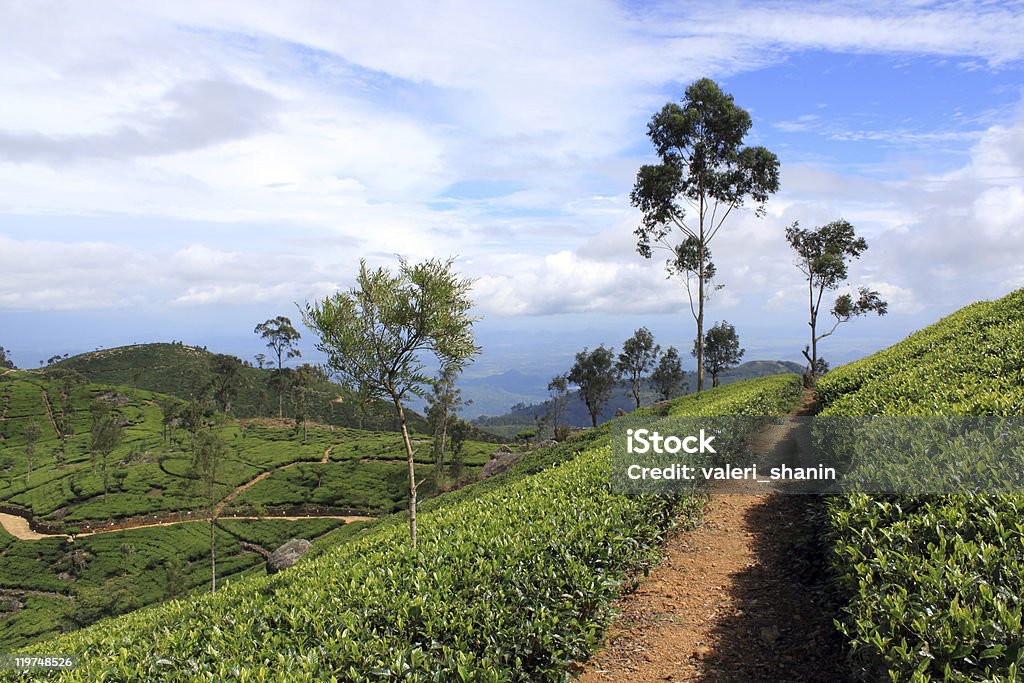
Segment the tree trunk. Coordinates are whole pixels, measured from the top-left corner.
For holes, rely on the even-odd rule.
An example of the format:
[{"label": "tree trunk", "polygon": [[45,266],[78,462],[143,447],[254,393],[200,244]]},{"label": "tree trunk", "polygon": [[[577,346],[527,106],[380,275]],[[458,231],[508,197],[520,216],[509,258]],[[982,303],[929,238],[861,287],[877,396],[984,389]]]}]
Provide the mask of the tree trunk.
[{"label": "tree trunk", "polygon": [[446,445],[446,438],[448,419],[447,413],[442,422],[442,428],[440,448],[439,467],[438,474],[436,478],[439,483],[443,480],[444,476],[445,453]]},{"label": "tree trunk", "polygon": [[697,325],[697,393],[701,392],[704,387],[704,342],[703,338],[704,300],[704,265],[702,260],[700,264],[699,283],[699,295]]},{"label": "tree trunk", "polygon": [[[816,348],[818,339],[816,333],[816,323],[817,311],[814,304],[814,298],[813,279],[809,276],[809,300],[810,318],[809,323],[811,330],[811,358],[810,375],[812,382],[816,379],[818,370],[817,361],[817,353]],[[819,302],[821,297],[819,293]]]},{"label": "tree trunk", "polygon": [[403,408],[400,399],[393,397],[400,423],[402,436],[406,449],[409,473],[409,490],[410,494],[409,507],[410,536],[413,549],[417,548],[417,523],[416,519],[417,497],[414,457]]},{"label": "tree trunk", "polygon": [[216,572],[215,549],[215,518],[213,512],[213,508],[211,508],[210,517],[210,544],[211,566],[211,593],[216,592]]},{"label": "tree trunk", "polygon": [[702,194],[700,200],[698,222],[699,220],[698,267],[698,304],[697,327],[697,384],[696,393],[702,392],[704,386],[704,342],[703,338],[705,266],[704,251],[705,247],[703,226],[704,218],[704,199]]}]

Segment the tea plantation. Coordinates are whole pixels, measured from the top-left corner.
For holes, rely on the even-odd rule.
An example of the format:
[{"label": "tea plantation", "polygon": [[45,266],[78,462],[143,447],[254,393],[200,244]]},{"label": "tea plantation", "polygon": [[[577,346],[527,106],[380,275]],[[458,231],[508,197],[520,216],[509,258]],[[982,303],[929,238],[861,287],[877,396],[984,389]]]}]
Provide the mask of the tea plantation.
[{"label": "tea plantation", "polygon": [[[72,544],[65,535],[115,524],[204,519],[209,503],[191,470],[191,435],[182,427],[165,428],[162,406],[169,397],[130,387],[65,382],[52,372],[16,371],[0,375],[0,505],[40,523],[58,535],[38,540],[18,541],[0,529],[0,652],[175,596],[206,590],[210,580],[210,530],[204,521],[78,536]],[[263,573],[264,555],[291,538],[317,539],[330,532],[330,544],[340,544],[366,526],[329,518],[298,520],[243,520],[230,517],[293,514],[381,516],[407,508],[407,467],[399,434],[312,425],[304,442],[302,431],[263,420],[230,420],[215,414],[213,431],[227,444],[215,479],[215,499],[221,501],[216,536],[219,585],[248,572]],[[122,439],[104,461],[92,448],[93,407],[99,399],[107,403],[121,425]],[[462,452],[462,476],[472,480],[497,446],[467,440]],[[429,437],[415,437],[423,497],[437,493]],[[26,439],[34,423],[38,437]]]},{"label": "tea plantation", "polygon": [[[847,602],[843,624],[863,677],[873,680],[1019,681],[1024,654],[1022,615],[1024,585],[1024,495],[966,495],[898,497],[855,495],[834,498],[829,506],[833,559]],[[979,415],[1020,416],[1024,410],[1024,289],[997,301],[972,304],[884,351],[831,372],[819,381],[819,397],[827,415]]]},{"label": "tea plantation", "polygon": [[[609,429],[607,425],[550,449],[534,451],[505,474],[430,500],[421,508],[418,550],[411,550],[404,518],[397,514],[345,543],[326,548],[282,574],[238,580],[216,594],[172,601],[35,645],[28,651],[77,653],[82,657],[80,667],[52,676],[71,681],[201,680],[376,681],[558,681],[567,679],[570,664],[586,657],[600,640],[611,600],[656,558],[659,541],[674,523],[698,512],[700,500],[615,496],[609,490]],[[799,378],[789,375],[724,386],[697,397],[680,398],[661,409],[676,414],[787,412],[800,395]]]}]

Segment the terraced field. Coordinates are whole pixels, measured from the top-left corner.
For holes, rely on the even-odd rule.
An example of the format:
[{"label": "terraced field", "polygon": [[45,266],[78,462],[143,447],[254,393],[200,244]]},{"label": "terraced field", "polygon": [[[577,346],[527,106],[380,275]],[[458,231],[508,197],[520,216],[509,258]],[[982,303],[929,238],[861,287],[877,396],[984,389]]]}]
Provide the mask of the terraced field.
[{"label": "terraced field", "polygon": [[[123,386],[70,384],[42,373],[18,371],[0,378],[0,510],[35,525],[34,540],[18,540],[0,528],[0,651],[195,590],[202,591],[210,581],[208,524],[190,521],[206,518],[209,502],[192,471],[191,435],[181,426],[166,430],[161,406],[169,397]],[[217,513],[218,583],[249,572],[261,573],[265,555],[288,539],[302,537],[313,540],[331,532],[332,543],[341,543],[366,525],[345,523],[400,511],[406,507],[406,469],[395,461],[405,453],[398,434],[327,426],[310,426],[307,439],[292,425],[274,420],[228,420],[215,414],[213,430],[226,445],[214,486]],[[92,449],[93,408],[99,398],[108,402],[122,426],[123,437],[104,462]],[[496,445],[467,441],[463,455],[463,476],[474,479]],[[418,437],[418,471],[425,482],[420,495],[436,494],[430,438]],[[39,426],[30,459],[25,435],[31,422]]]}]

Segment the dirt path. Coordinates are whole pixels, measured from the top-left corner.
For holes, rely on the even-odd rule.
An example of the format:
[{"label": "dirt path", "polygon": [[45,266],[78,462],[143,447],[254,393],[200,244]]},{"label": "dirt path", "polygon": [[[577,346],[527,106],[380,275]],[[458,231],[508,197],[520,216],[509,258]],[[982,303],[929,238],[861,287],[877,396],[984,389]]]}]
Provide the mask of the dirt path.
[{"label": "dirt path", "polygon": [[50,423],[58,439],[62,436],[55,419],[52,407],[49,398],[48,393],[45,388],[41,388],[41,397]]},{"label": "dirt path", "polygon": [[[269,476],[272,472],[282,469],[288,468],[307,461],[300,461],[286,464],[261,473],[251,480],[239,486],[221,500],[214,508],[214,515],[219,517],[226,505],[239,495],[245,491]],[[333,445],[326,448],[319,462],[323,465],[327,463],[334,446]]]},{"label": "dirt path", "polygon": [[[45,534],[32,530],[27,520],[17,515],[0,513],[0,525],[11,535],[20,540],[34,540],[58,536],[67,536],[67,534]],[[276,471],[311,461],[297,461],[269,470],[258,475],[251,480],[237,487],[217,503],[214,509],[214,515],[219,518],[225,507],[235,498]],[[337,519],[350,523],[372,520],[376,517],[357,515],[317,515],[299,516],[227,516],[222,519],[254,520],[259,519],[279,519],[291,521],[314,518]],[[165,521],[135,523],[124,525],[117,525],[109,529],[102,528],[75,534],[76,537],[140,528],[160,526],[168,526],[196,521],[192,519],[172,519]],[[334,447],[333,445],[326,448],[319,462],[323,465],[327,463]]]},{"label": "dirt path", "polygon": [[20,540],[37,540],[49,537],[49,535],[38,533],[32,530],[27,520],[18,516],[5,513],[0,513],[0,524],[6,532]]},{"label": "dirt path", "polygon": [[274,470],[272,469],[261,473],[251,480],[241,485],[236,488],[215,505],[213,510],[214,516],[219,516],[226,505],[239,495],[256,484],[268,477]]},{"label": "dirt path", "polygon": [[[21,517],[0,512],[0,524],[6,532],[18,539],[29,541],[55,537],[70,538],[69,534],[47,534],[33,531],[26,520]],[[353,515],[333,515],[311,514],[280,516],[273,515],[255,516],[231,516],[223,517],[218,521],[243,520],[274,520],[295,521],[311,519],[330,519],[341,520],[346,523],[373,521],[376,517]],[[76,538],[143,528],[173,526],[175,525],[208,521],[205,517],[201,516],[194,519],[188,519],[136,524],[128,526],[118,526],[108,529],[99,529],[73,534]]]},{"label": "dirt path", "polygon": [[[788,495],[753,484],[711,496],[704,524],[696,530],[678,532],[666,542],[664,560],[636,590],[620,599],[615,607],[620,613],[609,632],[605,648],[589,660],[579,678],[580,683],[679,681],[802,681],[847,681],[842,642],[832,623],[834,612],[829,602],[824,569],[806,544],[818,500],[812,496]],[[792,447],[793,422],[768,428],[758,437],[764,446],[777,448]],[[806,401],[801,413],[811,410]]]}]

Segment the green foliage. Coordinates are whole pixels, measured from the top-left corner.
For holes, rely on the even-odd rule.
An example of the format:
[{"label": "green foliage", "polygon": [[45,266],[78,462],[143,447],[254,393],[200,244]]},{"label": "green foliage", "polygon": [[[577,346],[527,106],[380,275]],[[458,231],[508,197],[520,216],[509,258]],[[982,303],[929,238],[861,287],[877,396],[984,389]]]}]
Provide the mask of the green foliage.
[{"label": "green foliage", "polygon": [[417,546],[417,480],[415,476],[414,459],[403,403],[411,395],[423,396],[431,379],[425,375],[424,354],[431,354],[445,372],[461,370],[481,351],[475,343],[472,327],[475,319],[468,314],[472,304],[469,297],[472,281],[459,278],[453,270],[453,259],[442,261],[433,259],[413,265],[400,258],[399,271],[394,274],[383,268],[371,272],[362,260],[355,288],[306,307],[303,320],[321,339],[316,348],[328,355],[328,363],[347,385],[365,396],[390,399],[394,403],[406,448],[409,473],[409,511],[411,544]]},{"label": "green foliage", "polygon": [[635,408],[639,408],[641,401],[641,382],[644,377],[653,367],[660,351],[660,346],[654,343],[653,335],[645,326],[635,331],[634,335],[624,342],[622,351],[619,355],[616,364],[616,370],[628,383],[631,394],[635,401]]},{"label": "green foliage", "polygon": [[[0,590],[31,591],[17,599],[22,609],[4,618],[0,636],[0,650],[6,651],[112,615],[201,589],[209,583],[209,528],[206,523],[197,522],[165,527],[144,528],[79,538],[71,545],[62,537],[28,542],[14,540],[0,529]],[[271,551],[290,538],[317,539],[342,525],[340,520],[314,519],[297,521],[271,520],[226,520],[218,523],[217,542],[221,555],[218,565],[218,580],[232,582],[248,571],[262,572],[263,556],[240,546],[242,541]]]},{"label": "green foliage", "polygon": [[607,403],[618,380],[615,368],[615,360],[612,350],[601,345],[592,351],[584,350],[576,354],[574,365],[566,376],[567,380],[578,387],[580,397],[588,409],[593,427],[597,427],[597,419],[603,406]]},{"label": "green foliage", "polygon": [[452,269],[453,261],[431,260],[414,265],[402,260],[398,272],[394,274],[383,268],[371,271],[362,260],[356,287],[306,307],[303,320],[320,338],[317,348],[328,356],[330,366],[349,385],[370,396],[402,401],[410,394],[422,395],[431,380],[424,372],[422,353],[434,355],[443,367],[463,367],[479,352],[472,335],[473,318],[468,314],[471,304],[468,294],[473,282],[458,278]]},{"label": "green foliage", "polygon": [[232,404],[239,392],[242,380],[241,376],[242,362],[237,357],[225,354],[216,354],[211,358],[212,374],[211,392],[225,416],[230,413]]},{"label": "green foliage", "polygon": [[[704,352],[704,364],[706,371],[712,375],[712,386],[716,388],[719,384],[719,376],[722,372],[739,364],[745,351],[739,345],[739,341],[734,326],[723,320],[705,333],[703,346]],[[692,354],[696,357],[699,351],[699,344],[695,342]]]},{"label": "green foliage", "polygon": [[[51,372],[16,372],[0,383],[0,410],[9,409],[0,426],[0,501],[30,511],[39,522],[74,531],[83,523],[99,524],[130,517],[204,511],[210,499],[201,477],[202,467],[192,468],[191,438],[178,423],[184,402],[132,388],[73,383],[65,388],[65,374],[50,380]],[[145,605],[210,584],[209,526],[188,523],[179,525],[78,537],[74,547],[61,537],[36,541],[16,541],[0,531],[0,588],[46,592],[10,599],[21,611],[1,619],[0,652],[87,621],[107,609],[111,613],[120,609],[113,600],[104,608],[102,583],[112,578],[109,596],[131,583]],[[301,444],[287,428],[271,424],[214,420],[207,436],[224,444],[212,491],[216,501],[265,472],[270,475],[226,505],[221,516],[319,507],[325,512],[361,515],[388,513],[405,508],[403,468],[393,462],[405,454],[398,433],[310,427],[308,444]],[[219,530],[216,535],[218,582],[259,567],[263,560],[257,552],[244,549]],[[324,531],[314,525],[339,525],[337,520],[275,521],[231,520],[226,526],[277,525],[273,537],[262,542],[255,533],[244,538],[272,551],[286,533],[313,539]],[[110,417],[121,429],[122,439],[108,454],[106,479],[98,461],[93,465],[91,408],[99,399],[101,424]],[[467,440],[462,450],[466,477],[474,477],[496,446]],[[67,390],[66,417],[73,429],[62,443],[47,416],[47,400],[52,404]],[[26,430],[33,422],[39,429],[30,484],[26,485]],[[416,434],[418,464],[422,476],[431,472],[431,440]],[[73,603],[87,587],[93,593],[83,597],[101,607],[77,609]],[[121,542],[129,542],[136,550],[129,564],[122,561]],[[337,532],[338,543],[357,533],[354,529]],[[205,432],[201,429],[195,445],[201,454]],[[421,492],[431,496],[436,489],[428,484]],[[170,418],[165,436],[165,408]],[[329,448],[329,463],[320,463]]]},{"label": "green foliage", "polygon": [[[877,497],[854,495],[832,499],[829,506],[834,563],[847,600],[842,626],[860,665],[874,677],[895,680],[1016,681],[1024,649],[1021,596],[1024,592],[1024,523],[1024,495]],[[881,353],[831,371],[818,382],[819,398],[827,415],[1020,415],[1024,406],[1024,289],[997,301],[972,304]]]},{"label": "green foliage", "polygon": [[[85,681],[104,676],[118,680],[323,680],[332,676],[342,681],[563,681],[571,664],[585,657],[598,645],[612,599],[631,584],[629,578],[656,561],[658,543],[679,513],[696,515],[699,502],[683,500],[614,496],[608,488],[609,427],[603,426],[557,447],[532,452],[507,473],[424,504],[419,545],[414,551],[405,541],[400,519],[385,520],[342,545],[325,551],[276,576],[237,582],[216,593],[139,611],[35,646],[32,651],[80,653],[81,668],[60,675],[64,681]],[[733,409],[754,414],[773,414],[787,409],[800,390],[798,378],[790,376],[725,387],[669,404],[676,411]]]},{"label": "green foliage", "polygon": [[661,401],[668,400],[686,391],[688,387],[677,349],[673,347],[669,347],[660,358],[651,375],[651,382]]},{"label": "green foliage", "polygon": [[868,247],[863,237],[856,237],[854,228],[848,221],[841,219],[811,230],[801,229],[797,221],[786,229],[786,237],[798,257],[796,265],[804,275],[808,285],[811,337],[811,343],[804,348],[803,353],[808,362],[806,374],[811,381],[823,374],[828,366],[819,357],[817,351],[818,342],[834,333],[838,325],[872,311],[880,315],[886,315],[887,305],[876,292],[861,287],[856,301],[848,294],[841,294],[836,300],[831,311],[836,321],[828,332],[818,334],[818,316],[824,292],[836,290],[847,278],[849,260],[858,258]]}]

